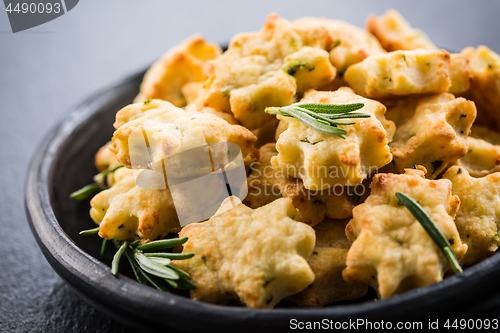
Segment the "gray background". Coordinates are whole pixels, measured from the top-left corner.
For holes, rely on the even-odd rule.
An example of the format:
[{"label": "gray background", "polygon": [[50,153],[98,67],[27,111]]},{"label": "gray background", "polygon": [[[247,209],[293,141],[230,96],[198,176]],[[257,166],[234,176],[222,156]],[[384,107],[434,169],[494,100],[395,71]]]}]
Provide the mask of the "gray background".
[{"label": "gray background", "polygon": [[424,29],[436,44],[457,50],[470,45],[485,44],[500,53],[500,1],[367,1],[279,1],[263,0],[247,2],[237,1],[188,1],[178,2],[154,0],[83,0],[70,12],[55,20],[29,30],[15,34],[11,32],[6,13],[0,9],[0,156],[2,164],[0,181],[0,331],[29,332],[121,332],[126,330],[79,299],[52,270],[42,255],[27,224],[23,204],[23,182],[30,158],[43,136],[64,112],[91,93],[109,85],[147,66],[169,48],[192,34],[201,32],[212,42],[226,42],[237,32],[259,30],[268,12],[276,12],[289,20],[308,15],[343,19],[360,26],[364,25],[366,16],[370,13],[380,14],[392,6],[402,12],[412,25]]}]

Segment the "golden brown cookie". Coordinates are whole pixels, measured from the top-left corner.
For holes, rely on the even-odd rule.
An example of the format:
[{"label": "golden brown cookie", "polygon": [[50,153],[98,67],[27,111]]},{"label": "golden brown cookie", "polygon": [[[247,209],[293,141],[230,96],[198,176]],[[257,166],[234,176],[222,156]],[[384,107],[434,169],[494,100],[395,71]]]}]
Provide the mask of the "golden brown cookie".
[{"label": "golden brown cookie", "polygon": [[460,198],[460,206],[455,219],[458,231],[462,240],[468,247],[467,253],[461,258],[460,263],[464,265],[470,265],[478,262],[490,256],[496,252],[500,244],[500,239],[498,234],[500,222],[500,173],[497,172],[481,178],[475,178],[470,176],[468,172],[464,168],[457,166],[453,166],[445,172],[444,178],[451,180],[453,187],[452,192]]},{"label": "golden brown cookie", "polygon": [[429,93],[435,93],[446,92],[451,86],[449,71],[450,63],[450,54],[444,50],[430,50],[419,49],[407,51],[396,51],[384,54],[370,56],[361,62],[351,66],[347,69],[344,75],[344,79],[357,94],[370,98],[392,98],[400,96]]},{"label": "golden brown cookie", "polygon": [[238,299],[248,307],[257,308],[272,308],[282,299],[302,290],[314,281],[314,275],[306,260],[312,253],[315,240],[314,231],[309,225],[291,219],[297,214],[290,198],[279,199],[265,206],[253,210],[240,203],[231,203],[232,196],[222,204],[220,211],[224,211],[206,222],[188,225],[180,231],[179,237],[190,237],[183,247],[183,253],[196,253],[193,258],[180,261],[173,261],[174,265],[189,273],[193,282],[197,285],[197,289],[191,291],[191,297],[196,300],[213,303],[226,303],[231,300]]},{"label": "golden brown cookie", "polygon": [[368,284],[374,288],[382,299],[407,290],[441,281],[445,273],[449,268],[449,263],[441,251],[420,224],[396,196],[396,192],[402,192],[414,199],[427,212],[450,243],[455,256],[459,259],[466,253],[467,245],[463,244],[454,221],[460,202],[459,198],[451,193],[452,184],[448,179],[428,180],[424,178],[425,168],[421,167],[417,169],[407,169],[405,174],[375,174],[371,187],[373,191],[364,203],[354,208],[352,221],[346,226],[346,234],[353,243],[347,255],[347,268],[342,272],[345,281],[354,283],[358,282]]},{"label": "golden brown cookie", "polygon": [[452,162],[464,156],[468,150],[468,135],[476,116],[476,110],[473,102],[460,98],[455,98],[451,93],[442,93],[423,98],[401,100],[396,106],[389,109],[386,116],[396,124],[396,131],[393,141],[390,145],[393,156],[393,162],[391,166],[391,171],[402,173],[405,168],[411,168],[415,165],[424,165],[428,172],[427,178],[434,179]]},{"label": "golden brown cookie", "polygon": [[345,139],[335,135],[329,135],[318,132],[292,117],[277,116],[281,121],[286,124],[276,143],[276,148],[279,154],[271,159],[272,166],[277,171],[281,172],[288,177],[298,178],[302,179],[306,189],[313,190],[323,190],[337,186],[355,186],[383,166],[391,162],[392,158],[388,144],[392,138],[395,128],[392,122],[385,119],[385,106],[376,101],[367,99],[357,95],[349,88],[344,87],[332,92],[323,92],[311,90],[306,93],[300,103],[346,104],[351,103],[364,103],[364,107],[355,112],[371,114],[371,118],[356,118],[352,120],[357,124],[344,127],[348,132]]},{"label": "golden brown cookie", "polygon": [[292,199],[292,202],[298,210],[297,220],[313,226],[323,221],[325,217],[336,219],[340,219],[352,216],[352,209],[354,206],[348,195],[349,191],[343,187],[322,191],[310,191],[304,188],[302,180],[285,176],[281,173],[273,169],[270,162],[272,157],[278,154],[273,143],[269,143],[260,148],[259,161],[252,165],[252,172],[248,179],[248,187],[249,191],[244,203],[254,209],[267,204],[279,198],[283,197]]}]

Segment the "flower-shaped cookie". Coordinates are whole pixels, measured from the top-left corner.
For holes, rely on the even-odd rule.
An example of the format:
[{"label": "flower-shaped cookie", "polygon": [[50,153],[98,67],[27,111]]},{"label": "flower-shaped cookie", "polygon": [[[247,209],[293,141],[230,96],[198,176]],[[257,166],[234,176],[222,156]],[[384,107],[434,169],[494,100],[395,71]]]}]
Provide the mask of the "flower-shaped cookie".
[{"label": "flower-shaped cookie", "polygon": [[295,27],[293,23],[280,18],[276,15],[269,15],[261,32],[239,34],[233,38],[226,52],[219,57],[205,64],[204,71],[208,78],[203,88],[202,98],[203,106],[209,107],[233,113],[242,125],[250,129],[257,129],[265,124],[274,117],[263,112],[266,106],[281,106],[290,104],[296,94],[300,95],[308,88],[318,88],[332,81],[336,74],[336,70],[329,61],[329,55],[327,51],[334,43],[326,28],[320,26],[310,27]]},{"label": "flower-shaped cookie", "polygon": [[337,70],[339,74],[344,72],[347,67],[363,60],[370,55],[386,53],[376,38],[370,32],[344,21],[338,20],[332,20],[325,18],[304,17],[297,20],[293,21],[293,25],[302,35],[311,33],[301,33],[300,31],[308,32],[324,28],[328,33],[330,37],[334,42],[332,46],[328,51],[330,60],[332,64]]},{"label": "flower-shaped cookie", "polygon": [[314,228],[316,235],[316,245],[311,256],[309,257],[308,262],[315,275],[315,281],[305,289],[297,294],[288,297],[287,300],[291,301],[302,307],[320,307],[335,302],[358,299],[366,295],[368,289],[367,285],[361,284],[352,284],[344,281],[342,277],[342,272],[346,265],[346,258],[350,243],[345,234],[345,229],[346,223],[350,220],[333,220],[327,218]]},{"label": "flower-shaped cookie", "polygon": [[177,106],[181,107],[186,105],[186,98],[183,93],[183,87],[187,84],[202,81],[207,78],[203,75],[202,67],[205,62],[215,58],[222,53],[221,48],[215,44],[209,44],[200,36],[193,36],[179,45],[171,49],[149,68],[145,75],[140,88],[140,92],[134,102],[143,102],[148,99],[159,99],[168,101]]},{"label": "flower-shaped cookie", "polygon": [[395,10],[390,9],[381,17],[370,15],[367,22],[367,30],[373,34],[387,51],[407,50],[420,49],[437,49],[437,48],[423,31],[411,27],[401,14]]},{"label": "flower-shaped cookie", "polygon": [[180,230],[180,225],[169,189],[145,189],[136,185],[134,176],[130,170],[122,168],[125,172],[120,179],[116,179],[112,187],[97,194],[91,201],[90,217],[100,226],[99,231],[100,237],[108,239],[129,240],[140,238],[142,243],[165,237],[170,233]]},{"label": "flower-shaped cookie", "polygon": [[405,168],[411,168],[415,165],[423,165],[428,172],[427,178],[434,179],[452,162],[464,156],[468,149],[468,135],[476,116],[476,111],[474,103],[463,98],[455,98],[451,93],[443,93],[419,99],[401,100],[397,106],[390,108],[386,114],[387,118],[395,122],[396,130],[393,141],[390,145],[393,158],[392,170],[399,173],[403,173]]},{"label": "flower-shaped cookie", "polygon": [[364,103],[364,107],[357,112],[370,114],[371,118],[353,118],[354,125],[344,127],[348,132],[345,140],[335,135],[329,135],[318,132],[292,117],[278,116],[286,129],[280,134],[275,147],[280,154],[271,158],[272,167],[286,176],[303,179],[305,189],[314,190],[324,190],[337,186],[355,186],[383,166],[391,162],[392,158],[388,144],[392,139],[395,128],[393,123],[385,119],[384,115],[386,110],[385,106],[376,101],[367,99],[357,95],[349,88],[343,87],[333,92],[323,92],[311,90],[306,93],[300,103],[344,104],[355,103]]},{"label": "flower-shaped cookie", "polygon": [[278,155],[274,143],[269,143],[260,148],[259,161],[252,165],[252,172],[248,179],[248,187],[249,191],[244,203],[254,209],[265,205],[279,198],[283,197],[292,199],[293,204],[297,209],[299,213],[296,219],[297,220],[313,226],[323,221],[325,217],[336,219],[346,218],[352,216],[352,210],[354,206],[348,195],[349,191],[345,188],[340,186],[336,188],[323,191],[310,191],[304,188],[302,180],[295,178],[287,177],[273,169],[270,161],[272,157]]},{"label": "flower-shaped cookie", "polygon": [[356,64],[349,67],[344,74],[344,79],[357,94],[370,98],[387,98],[397,96],[428,93],[435,93],[446,92],[451,86],[449,71],[450,61],[450,54],[444,50],[431,50],[417,49],[408,51],[396,51],[384,54],[373,55]]},{"label": "flower-shaped cookie", "polygon": [[485,46],[478,46],[477,48],[469,47],[462,50],[461,54],[470,59],[469,63],[472,73],[472,78],[471,87],[465,96],[475,101],[478,111],[478,123],[493,127],[500,131],[500,55]]},{"label": "flower-shaped cookie", "polygon": [[468,138],[469,148],[466,155],[457,162],[459,166],[467,170],[472,177],[482,177],[500,171],[500,133],[497,132],[487,127],[479,125],[474,125],[471,130],[471,134]]},{"label": "flower-shaped cookie", "polygon": [[219,213],[206,222],[186,226],[180,233],[179,237],[190,237],[182,251],[196,253],[193,258],[180,261],[173,261],[173,264],[189,273],[193,282],[197,284],[197,289],[191,291],[191,297],[197,300],[214,303],[226,303],[237,298],[250,308],[271,308],[284,298],[300,291],[313,282],[314,275],[306,260],[312,253],[315,240],[314,230],[310,226],[292,219],[296,214],[291,199],[283,198],[257,209],[253,210],[238,202],[236,198],[230,196],[222,205]]},{"label": "flower-shaped cookie", "polygon": [[[370,16],[367,25],[367,29],[376,36],[382,45],[387,51],[408,50],[422,49],[433,50],[437,50],[437,48],[422,30],[412,28],[400,13],[394,10],[389,10],[381,17]],[[447,90],[452,93],[463,93],[469,89],[472,76],[468,58],[461,54],[451,54],[449,69],[449,74],[451,82],[451,87]]]},{"label": "flower-shaped cookie", "polygon": [[451,180],[453,184],[452,192],[460,198],[460,207],[457,213],[455,220],[460,236],[464,243],[468,245],[468,249],[465,255],[459,262],[464,265],[471,265],[484,259],[496,252],[500,245],[499,231],[500,219],[500,173],[498,172],[491,174],[481,178],[472,178],[467,171],[461,167],[454,166],[447,170],[443,177]]},{"label": "flower-shaped cookie", "polygon": [[444,274],[449,268],[449,264],[442,252],[420,224],[396,196],[396,192],[403,192],[419,203],[430,216],[450,243],[455,256],[459,259],[467,252],[467,245],[463,244],[453,220],[460,202],[458,197],[451,194],[452,183],[447,179],[435,180],[424,179],[425,170],[421,167],[418,169],[407,169],[405,174],[375,174],[371,187],[372,192],[366,201],[353,209],[353,218],[346,228],[346,234],[353,243],[347,255],[347,267],[343,272],[344,279],[348,282],[359,282],[368,284],[376,290],[382,299],[403,291],[441,281]]},{"label": "flower-shaped cookie", "polygon": [[[190,159],[178,155],[178,153],[205,146],[209,143],[217,142],[237,144],[241,150],[243,161],[247,166],[258,158],[258,150],[254,148],[253,143],[257,138],[247,129],[239,125],[233,125],[221,117],[211,109],[202,110],[202,112],[194,113],[176,107],[170,103],[158,100],[152,100],[147,103],[136,103],[128,106],[118,111],[114,125],[116,130],[113,136],[113,145],[112,150],[117,156],[118,161],[128,168],[149,167],[161,174],[163,166],[162,161],[177,175],[181,176],[206,174],[212,171],[210,160],[206,159],[204,165],[198,164],[196,158]],[[151,152],[151,160],[143,160],[145,156],[150,156],[145,151],[146,145],[140,146],[138,142],[144,142],[145,135],[148,139],[149,148]],[[130,142],[134,143],[135,150],[130,151]]]}]

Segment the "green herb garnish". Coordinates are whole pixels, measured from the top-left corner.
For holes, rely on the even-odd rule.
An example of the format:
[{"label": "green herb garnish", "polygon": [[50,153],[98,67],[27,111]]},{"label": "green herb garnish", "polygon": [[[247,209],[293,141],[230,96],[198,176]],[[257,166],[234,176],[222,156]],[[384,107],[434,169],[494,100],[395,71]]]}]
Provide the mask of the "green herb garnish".
[{"label": "green herb garnish", "polygon": [[81,235],[91,235],[98,234],[99,232],[99,227],[97,227],[92,229],[86,230],[84,230],[79,233]]},{"label": "green herb garnish", "polygon": [[338,121],[339,119],[362,118],[368,118],[372,115],[363,113],[351,113],[354,111],[361,109],[364,105],[363,103],[343,104],[332,104],[306,103],[308,104],[294,104],[282,107],[266,107],[265,112],[270,114],[281,115],[289,117],[293,117],[315,130],[328,135],[336,135],[344,139],[346,138],[345,135],[348,131],[345,129],[337,126],[355,125],[355,122],[344,122]]},{"label": "green herb garnish", "polygon": [[80,189],[70,194],[70,198],[77,201],[81,201],[91,197],[105,189],[106,189],[106,187],[101,185],[102,184],[93,183],[95,184],[91,184],[87,185]]},{"label": "green herb garnish", "polygon": [[99,173],[93,177],[93,179],[96,183],[103,184],[105,180],[107,175],[108,175],[123,167],[123,165],[119,165],[111,169],[108,169],[104,171]]},{"label": "green herb garnish", "polygon": [[140,239],[135,240],[134,242],[130,243],[131,248],[132,247],[136,247],[140,242]]},{"label": "green herb garnish", "polygon": [[[178,287],[189,290],[196,289],[197,287],[195,283],[194,283],[190,280],[186,278],[182,278],[177,281],[177,283]],[[173,267],[175,267],[174,265]]]},{"label": "green herb garnish", "polygon": [[433,240],[443,253],[449,262],[452,268],[455,273],[461,273],[462,269],[457,260],[451,248],[451,245],[438,228],[435,223],[423,208],[416,202],[411,198],[403,193],[397,192],[396,194],[397,198],[401,201],[417,220],[421,224],[424,229]]},{"label": "green herb garnish", "polygon": [[341,44],[341,40],[337,39],[336,39],[330,48],[326,49],[327,52],[330,52],[331,51]]},{"label": "green herb garnish", "polygon": [[120,165],[110,169],[104,171],[99,173],[93,177],[95,183],[87,185],[80,189],[70,194],[70,198],[74,200],[81,201],[87,199],[108,188],[105,184],[106,176],[114,172],[124,166]]},{"label": "green herb garnish", "polygon": [[113,258],[111,271],[113,275],[116,275],[118,272],[119,263],[122,255],[126,249],[128,244],[126,241],[122,243],[122,244],[118,250],[115,254]]},{"label": "green herb garnish", "polygon": [[178,253],[158,252],[155,252],[151,253],[144,253],[145,256],[151,258],[166,258],[174,260],[179,260],[188,259],[194,256],[194,253]]},{"label": "green herb garnish", "polygon": [[168,279],[175,280],[179,279],[179,275],[173,270],[166,266],[166,265],[170,264],[170,260],[167,261],[169,262],[165,265],[160,264],[146,257],[139,251],[134,251],[134,257],[138,263],[141,268],[148,273],[158,277]]},{"label": "green herb garnish", "polygon": [[105,256],[104,255],[106,252],[108,247],[109,241],[110,240],[104,239],[103,239],[101,247],[101,253],[100,251],[101,256]]},{"label": "green herb garnish", "polygon": [[[129,263],[136,279],[140,283],[146,285],[150,285],[161,291],[168,291],[167,285],[174,288],[192,289],[196,289],[196,285],[189,280],[190,275],[181,269],[176,267],[171,264],[171,260],[184,260],[194,257],[195,253],[184,253],[152,252],[152,251],[169,249],[182,244],[189,239],[186,237],[153,241],[149,243],[139,246],[140,239],[130,243],[126,241],[120,242],[114,239],[112,241],[104,239],[101,248],[101,256],[106,251],[108,243],[112,242],[118,250],[114,255],[111,267],[111,271],[114,276],[119,272],[119,264],[122,257],[125,256]],[[92,229],[80,232],[81,235],[91,235],[99,233],[99,227]]]},{"label": "green herb garnish", "polygon": [[188,239],[188,237],[185,237],[181,238],[176,238],[168,239],[153,241],[137,247],[138,250],[145,251],[156,251],[175,247],[184,244]]}]

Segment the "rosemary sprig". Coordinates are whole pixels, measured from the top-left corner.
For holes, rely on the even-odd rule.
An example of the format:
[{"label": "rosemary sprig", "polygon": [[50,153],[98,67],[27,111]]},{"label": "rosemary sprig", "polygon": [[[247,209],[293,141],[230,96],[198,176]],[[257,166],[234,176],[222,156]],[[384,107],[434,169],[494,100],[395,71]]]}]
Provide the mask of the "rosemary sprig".
[{"label": "rosemary sprig", "polygon": [[194,253],[173,253],[163,252],[159,252],[157,253],[145,253],[143,254],[147,257],[153,258],[166,258],[174,260],[179,260],[188,259],[194,256]]},{"label": "rosemary sprig", "polygon": [[347,130],[337,127],[337,125],[331,125],[328,123],[325,124],[322,120],[319,120],[309,115],[299,111],[292,109],[287,110],[288,114],[297,119],[309,127],[314,129],[319,132],[330,135],[336,135],[344,139],[347,138],[343,135],[347,133]]},{"label": "rosemary sprig", "polygon": [[128,244],[125,240],[115,254],[113,258],[111,271],[113,275],[116,275],[118,272],[119,263],[122,255],[127,248],[127,244]]},{"label": "rosemary sprig", "polygon": [[79,233],[81,235],[86,235],[84,236],[98,234],[99,232],[99,227],[97,227],[92,229],[86,230],[84,230]]},{"label": "rosemary sprig", "polygon": [[364,107],[364,103],[341,104],[332,104],[310,103],[305,103],[301,104],[297,104],[301,107],[317,113],[338,114],[342,114],[358,110]]},{"label": "rosemary sprig", "polygon": [[331,104],[308,103],[304,104],[294,104],[282,107],[267,107],[265,110],[266,113],[291,117],[294,117],[309,127],[319,132],[329,135],[336,135],[344,139],[346,138],[345,135],[348,131],[345,129],[337,126],[341,126],[353,125],[357,122],[339,122],[338,119],[363,118],[368,118],[372,115],[363,113],[351,113],[354,111],[361,109],[364,105],[363,103],[343,104]]},{"label": "rosemary sprig", "polygon": [[178,283],[173,280],[167,280],[169,279],[165,280],[168,284],[169,284],[174,288],[178,288]]},{"label": "rosemary sprig", "polygon": [[443,253],[449,262],[452,268],[455,273],[461,273],[462,269],[457,260],[451,248],[450,244],[446,238],[438,228],[435,223],[423,208],[416,202],[411,198],[405,194],[397,191],[396,196],[405,206],[419,222]]},{"label": "rosemary sprig", "polygon": [[108,169],[99,173],[93,177],[93,179],[96,183],[103,184],[107,176],[108,175],[123,167],[123,165],[119,165],[111,169]]},{"label": "rosemary sprig", "polygon": [[87,199],[108,188],[105,184],[106,176],[114,172],[124,166],[120,165],[110,169],[108,169],[99,173],[93,177],[95,183],[87,185],[76,191],[70,194],[70,198],[77,201],[81,201]]},{"label": "rosemary sprig", "polygon": [[191,276],[188,273],[180,269],[175,266],[171,265],[168,266],[178,273],[180,277],[188,278]]},{"label": "rosemary sprig", "polygon": [[101,247],[101,253],[100,251],[101,256],[105,256],[104,255],[107,251],[108,245],[110,241],[106,239],[103,239]]},{"label": "rosemary sprig", "polygon": [[130,245],[128,251],[129,255],[135,259],[134,261],[141,274],[145,276],[149,283],[158,289],[163,290],[161,284],[154,279],[161,278],[173,288],[195,289],[196,285],[189,279],[189,274],[182,270],[171,264],[171,260],[185,260],[193,257],[195,253],[174,253],[160,252],[162,253],[151,252],[175,247],[184,243],[189,239],[187,237],[179,238],[167,239],[155,241],[130,249]]},{"label": "rosemary sprig", "polygon": [[181,279],[177,281],[178,287],[189,290],[195,289],[197,288],[196,284],[195,284],[190,280],[185,278],[181,278]]},{"label": "rosemary sprig", "polygon": [[155,263],[165,266],[167,266],[171,263],[171,259],[166,258],[154,257],[147,257],[149,260],[154,262]]},{"label": "rosemary sprig", "polygon": [[[141,268],[148,273],[152,274],[152,275],[167,279],[175,280],[179,279],[179,275],[171,269],[167,267],[157,263],[146,257],[139,251],[134,251],[134,257],[138,263]],[[169,263],[170,265],[170,260]]]},{"label": "rosemary sprig", "polygon": [[130,244],[131,247],[135,247],[139,244],[140,240],[141,239],[138,239],[133,242],[131,243]]},{"label": "rosemary sprig", "polygon": [[168,290],[164,285],[161,280],[141,270],[141,273],[152,286],[159,290],[164,292],[168,292]]},{"label": "rosemary sprig", "polygon": [[90,184],[85,186],[78,190],[70,194],[70,198],[77,201],[81,201],[91,197],[105,189],[106,189],[106,187],[100,184],[94,183],[95,184]]},{"label": "rosemary sprig", "polygon": [[[120,242],[114,239],[111,241],[118,250],[114,255],[111,267],[111,271],[114,276],[119,272],[119,264],[122,257],[125,256],[131,267],[135,277],[138,282],[145,285],[149,284],[161,291],[169,291],[165,283],[173,288],[196,289],[196,285],[189,279],[191,275],[171,264],[171,260],[183,260],[191,258],[196,254],[188,253],[150,252],[152,251],[163,250],[175,247],[184,243],[189,239],[187,237],[179,238],[167,239],[155,241],[139,246],[140,239],[130,243],[126,241]],[[82,231],[80,234],[85,235],[90,235],[98,233],[99,228]],[[101,249],[101,256],[105,251],[109,240],[104,239]]]},{"label": "rosemary sprig", "polygon": [[160,240],[147,243],[137,247],[138,250],[145,251],[156,251],[175,247],[184,244],[188,239],[188,237],[185,237],[181,238],[176,238]]},{"label": "rosemary sprig", "polygon": [[142,274],[140,269],[138,266],[138,265],[129,254],[128,252],[125,252],[125,256],[127,259],[131,267],[135,277],[138,282],[142,284],[147,285],[147,280],[143,274]]}]

